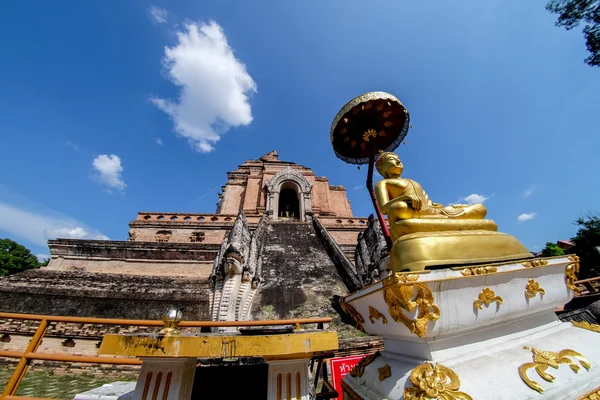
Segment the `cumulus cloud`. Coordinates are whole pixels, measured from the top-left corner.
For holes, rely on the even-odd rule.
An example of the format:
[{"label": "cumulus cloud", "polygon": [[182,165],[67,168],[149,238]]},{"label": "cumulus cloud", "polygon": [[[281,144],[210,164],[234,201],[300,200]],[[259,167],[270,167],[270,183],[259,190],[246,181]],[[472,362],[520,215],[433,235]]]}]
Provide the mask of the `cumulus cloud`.
[{"label": "cumulus cloud", "polygon": [[121,190],[125,189],[126,185],[122,178],[123,168],[121,164],[121,160],[118,156],[114,155],[98,155],[93,161],[93,168],[97,179],[110,188]]},{"label": "cumulus cloud", "polygon": [[162,147],[163,143],[162,139],[158,138],[156,138],[156,143],[157,145],[161,145]]},{"label": "cumulus cloud", "polygon": [[478,204],[483,203],[490,198],[488,197],[490,196],[486,196],[474,193],[467,196],[462,199],[464,201],[468,204]]},{"label": "cumulus cloud", "polygon": [[48,239],[64,238],[108,240],[108,237],[97,231],[89,228],[80,222],[68,217],[55,213],[45,214],[29,211],[7,203],[0,202],[0,230],[8,233],[12,236],[27,240],[38,245],[45,245]]},{"label": "cumulus cloud", "polygon": [[522,213],[524,214],[520,214],[517,219],[517,223],[520,223],[528,221],[533,219],[538,215],[535,213]]},{"label": "cumulus cloud", "polygon": [[195,150],[202,152],[211,152],[222,134],[232,127],[249,125],[253,119],[248,97],[252,93],[256,92],[256,85],[243,63],[235,57],[222,28],[215,21],[207,23],[189,23],[184,26],[184,30],[176,33],[178,42],[174,47],[165,47],[165,55],[163,61],[166,75],[179,89],[178,99],[174,100],[151,97],[151,102],[171,117],[174,125],[173,130],[179,135],[187,139]]},{"label": "cumulus cloud", "polygon": [[148,11],[151,18],[154,23],[159,24],[166,23],[167,21],[167,12],[165,9],[158,7],[154,5],[150,5]]},{"label": "cumulus cloud", "polygon": [[35,255],[39,262],[43,262],[49,259],[51,257],[47,254],[37,254]]},{"label": "cumulus cloud", "polygon": [[542,187],[541,185],[535,184],[537,185],[533,185],[524,191],[522,195],[524,199],[525,198],[529,197],[533,194],[541,189]]}]

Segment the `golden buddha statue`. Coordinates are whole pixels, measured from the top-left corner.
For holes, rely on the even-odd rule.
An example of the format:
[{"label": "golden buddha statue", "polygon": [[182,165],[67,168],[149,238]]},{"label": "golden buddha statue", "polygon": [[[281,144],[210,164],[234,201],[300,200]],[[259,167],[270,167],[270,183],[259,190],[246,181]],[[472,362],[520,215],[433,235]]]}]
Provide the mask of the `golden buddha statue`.
[{"label": "golden buddha statue", "polygon": [[410,179],[402,178],[403,165],[397,154],[386,152],[379,155],[376,164],[377,171],[385,178],[375,184],[375,192],[378,204],[382,212],[388,216],[391,238],[394,243],[391,254],[393,269],[397,272],[404,270],[421,270],[427,267],[435,266],[510,260],[532,257],[531,253],[514,237],[497,232],[497,226],[493,220],[484,219],[487,211],[483,204],[466,205],[462,204],[445,206],[432,202],[419,183]]}]

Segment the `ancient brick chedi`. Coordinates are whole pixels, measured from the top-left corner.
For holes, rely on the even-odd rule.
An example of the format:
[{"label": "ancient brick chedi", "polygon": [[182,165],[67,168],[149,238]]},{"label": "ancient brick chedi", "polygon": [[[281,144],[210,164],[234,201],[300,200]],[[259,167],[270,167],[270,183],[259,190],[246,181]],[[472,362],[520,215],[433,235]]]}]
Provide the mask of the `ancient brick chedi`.
[{"label": "ancient brick chedi", "polygon": [[[316,176],[308,167],[280,160],[273,150],[257,160],[249,160],[228,174],[215,213],[141,212],[129,225],[129,241],[103,241],[60,239],[49,241],[51,257],[48,267],[0,279],[0,310],[50,314],[156,319],[167,306],[185,307],[186,319],[227,319],[278,318],[333,313],[328,304],[329,298],[369,279],[367,264],[360,260],[362,271],[356,271],[353,263],[358,234],[367,227],[368,219],[354,217],[344,187],[329,185],[328,178]],[[142,305],[131,307],[137,298]]]}]

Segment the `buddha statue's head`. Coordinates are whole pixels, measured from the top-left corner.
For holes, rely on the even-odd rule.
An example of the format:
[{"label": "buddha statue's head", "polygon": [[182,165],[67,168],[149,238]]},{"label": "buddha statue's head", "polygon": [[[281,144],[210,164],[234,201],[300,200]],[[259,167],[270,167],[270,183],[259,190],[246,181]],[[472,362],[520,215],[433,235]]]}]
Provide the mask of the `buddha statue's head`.
[{"label": "buddha statue's head", "polygon": [[403,171],[403,165],[401,161],[398,156],[394,153],[390,152],[382,152],[379,156],[375,164],[377,170],[383,177],[387,179],[392,178],[399,178]]}]

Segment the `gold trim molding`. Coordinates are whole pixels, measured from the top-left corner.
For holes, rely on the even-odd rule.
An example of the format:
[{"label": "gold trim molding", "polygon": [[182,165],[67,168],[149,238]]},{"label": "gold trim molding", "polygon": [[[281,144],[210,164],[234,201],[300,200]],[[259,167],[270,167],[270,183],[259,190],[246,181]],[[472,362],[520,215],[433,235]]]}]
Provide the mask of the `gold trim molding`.
[{"label": "gold trim molding", "polygon": [[374,359],[378,356],[379,356],[379,352],[377,352],[366,356],[362,358],[350,372],[350,375],[354,377],[362,377],[364,373],[365,367],[372,363]]},{"label": "gold trim molding", "polygon": [[430,363],[424,363],[411,371],[409,378],[413,386],[405,388],[403,397],[407,400],[431,400],[435,399],[452,400],[473,400],[471,396],[463,392],[459,392],[460,386],[460,381],[458,375],[450,369],[438,363],[434,366]]},{"label": "gold trim molding", "polygon": [[352,319],[354,323],[354,327],[359,330],[365,332],[363,324],[365,323],[363,316],[359,313],[358,313],[354,307],[347,303],[342,301],[340,304],[343,311]]},{"label": "gold trim molding", "polygon": [[485,275],[497,272],[497,267],[493,266],[483,266],[481,267],[467,267],[460,270],[461,274],[464,276]]},{"label": "gold trim molding", "polygon": [[[385,280],[383,296],[386,303],[389,307],[388,313],[394,321],[403,323],[410,331],[419,337],[423,337],[427,332],[429,322],[438,320],[440,317],[440,308],[434,304],[434,298],[431,289],[424,283],[417,283],[418,275],[414,274],[396,275]],[[418,309],[415,320],[408,317],[403,311],[412,312],[416,309]]]},{"label": "gold trim molding", "polygon": [[545,351],[525,346],[524,349],[531,350],[533,357],[533,363],[523,363],[518,369],[519,375],[526,385],[540,393],[544,391],[538,383],[530,379],[526,374],[529,369],[534,368],[540,377],[551,383],[556,377],[546,372],[547,368],[551,367],[555,369],[559,369],[559,364],[567,364],[575,374],[580,369],[579,365],[568,357],[574,358],[588,371],[591,364],[582,354],[570,349],[564,349],[557,353],[549,351]]},{"label": "gold trim molding", "polygon": [[579,273],[580,265],[579,261],[580,261],[579,257],[575,255],[571,255],[573,256],[569,256],[569,260],[573,262],[568,265],[565,270],[565,281],[568,288],[576,293],[578,292],[578,287],[574,284],[577,279],[576,273]]},{"label": "gold trim molding", "polygon": [[382,381],[390,377],[391,375],[391,368],[388,363],[382,367],[378,369],[379,376],[379,380]]},{"label": "gold trim molding", "polygon": [[525,292],[525,296],[530,299],[535,297],[539,292],[540,296],[544,296],[546,293],[544,289],[540,287],[539,283],[537,282],[533,279],[529,279],[527,286],[526,284]]},{"label": "gold trim molding", "polygon": [[473,305],[476,309],[482,310],[482,305],[489,306],[493,301],[497,302],[498,306],[502,304],[504,300],[500,296],[496,296],[493,290],[487,287],[486,286],[480,293],[477,299],[474,300]]},{"label": "gold trim molding", "polygon": [[375,320],[382,319],[382,324],[387,324],[387,319],[385,315],[384,315],[375,308],[373,306],[369,306],[369,319],[372,325],[373,324],[375,323]]},{"label": "gold trim molding", "polygon": [[578,398],[576,399],[579,400],[600,400],[600,387],[597,387],[597,388],[593,390]]},{"label": "gold trim molding", "polygon": [[577,322],[579,321],[571,321],[572,325],[578,328],[586,329],[595,332],[600,333],[600,325],[590,323],[585,321]]},{"label": "gold trim molding", "polygon": [[534,260],[527,261],[522,263],[523,266],[527,268],[530,268],[544,266],[548,265],[548,261],[544,259],[532,259]]}]

